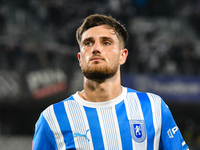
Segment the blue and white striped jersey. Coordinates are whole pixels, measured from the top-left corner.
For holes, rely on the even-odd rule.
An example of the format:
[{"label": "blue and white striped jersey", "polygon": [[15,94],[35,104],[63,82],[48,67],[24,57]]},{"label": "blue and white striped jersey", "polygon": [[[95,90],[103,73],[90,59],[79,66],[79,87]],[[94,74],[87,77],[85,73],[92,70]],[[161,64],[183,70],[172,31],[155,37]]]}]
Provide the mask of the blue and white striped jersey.
[{"label": "blue and white striped jersey", "polygon": [[40,117],[36,124],[35,134],[33,141],[33,150],[66,150],[70,149],[97,150],[171,150],[187,150],[188,148],[175,122],[169,109],[160,97],[154,94],[138,92],[129,88],[124,87],[121,95],[114,99],[106,102],[92,102],[86,101],[79,97],[78,92],[70,97],[61,102],[54,104],[50,106],[42,112]]}]

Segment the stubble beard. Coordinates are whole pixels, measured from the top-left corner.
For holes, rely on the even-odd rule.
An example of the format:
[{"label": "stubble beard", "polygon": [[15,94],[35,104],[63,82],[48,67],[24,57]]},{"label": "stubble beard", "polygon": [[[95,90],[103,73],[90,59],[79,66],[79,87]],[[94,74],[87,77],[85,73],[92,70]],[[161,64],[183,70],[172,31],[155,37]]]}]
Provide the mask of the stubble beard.
[{"label": "stubble beard", "polygon": [[117,65],[116,65],[112,67],[104,66],[95,66],[81,67],[82,72],[84,76],[88,79],[93,80],[104,80],[112,77],[117,73],[118,67]]}]

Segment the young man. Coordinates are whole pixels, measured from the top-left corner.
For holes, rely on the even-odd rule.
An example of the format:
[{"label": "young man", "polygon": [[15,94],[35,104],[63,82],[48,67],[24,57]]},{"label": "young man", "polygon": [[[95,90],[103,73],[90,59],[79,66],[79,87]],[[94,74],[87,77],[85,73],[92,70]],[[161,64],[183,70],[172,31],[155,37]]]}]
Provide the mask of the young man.
[{"label": "young man", "polygon": [[188,147],[183,138],[173,118],[169,109],[160,97],[154,94],[138,92],[132,89],[121,86],[120,66],[124,64],[128,55],[128,51],[125,46],[128,36],[126,29],[121,24],[111,17],[103,15],[91,15],[85,19],[82,25],[77,31],[77,38],[80,48],[78,55],[79,63],[84,76],[84,90],[75,94],[61,102],[50,106],[43,111],[36,125],[35,133],[33,141],[33,150],[64,150],[68,149],[101,150],[147,150],[186,150]]}]

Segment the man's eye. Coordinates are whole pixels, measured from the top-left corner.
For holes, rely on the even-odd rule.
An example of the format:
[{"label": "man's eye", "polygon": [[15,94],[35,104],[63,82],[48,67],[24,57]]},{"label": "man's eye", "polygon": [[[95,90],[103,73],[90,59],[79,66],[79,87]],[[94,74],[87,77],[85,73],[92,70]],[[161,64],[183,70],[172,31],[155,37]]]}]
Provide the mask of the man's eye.
[{"label": "man's eye", "polygon": [[91,46],[92,44],[92,42],[88,41],[89,42],[85,42],[85,46]]},{"label": "man's eye", "polygon": [[107,41],[106,42],[105,40],[104,45],[111,45],[111,43]]}]

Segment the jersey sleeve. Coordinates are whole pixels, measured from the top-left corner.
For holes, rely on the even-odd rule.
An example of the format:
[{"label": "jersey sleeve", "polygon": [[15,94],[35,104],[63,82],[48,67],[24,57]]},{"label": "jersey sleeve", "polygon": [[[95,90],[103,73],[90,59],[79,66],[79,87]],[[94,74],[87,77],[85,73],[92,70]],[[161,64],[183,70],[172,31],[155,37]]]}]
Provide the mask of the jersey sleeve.
[{"label": "jersey sleeve", "polygon": [[41,114],[36,124],[35,128],[35,132],[34,137],[32,143],[32,150],[53,150],[57,149],[55,147],[56,144],[54,136],[48,124],[43,116],[43,114]]},{"label": "jersey sleeve", "polygon": [[174,120],[172,115],[171,112],[168,107],[162,99],[161,105],[162,109],[162,123],[161,136],[159,149],[162,150],[189,150],[189,149],[185,141],[184,140],[180,131]]}]

